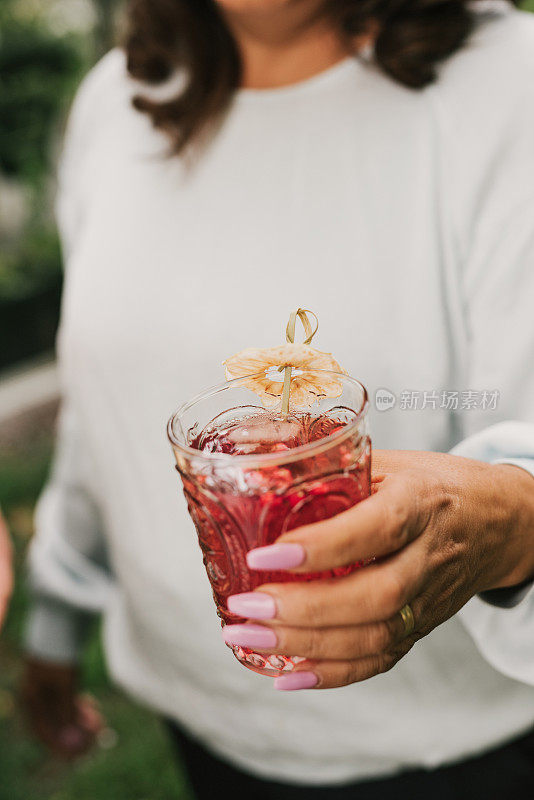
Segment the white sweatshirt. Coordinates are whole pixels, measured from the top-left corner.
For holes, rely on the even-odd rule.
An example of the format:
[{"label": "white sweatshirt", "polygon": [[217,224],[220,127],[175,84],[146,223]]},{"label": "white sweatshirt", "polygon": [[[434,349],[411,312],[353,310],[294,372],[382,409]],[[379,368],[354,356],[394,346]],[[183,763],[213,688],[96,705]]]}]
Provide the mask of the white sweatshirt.
[{"label": "white sweatshirt", "polygon": [[[513,608],[497,608],[478,598],[416,645],[391,672],[340,690],[276,693],[270,680],[243,669],[223,644],[207,578],[165,434],[166,419],[180,402],[223,378],[222,359],[244,347],[281,344],[288,312],[299,306],[313,309],[322,321],[317,346],[330,352],[374,394],[384,388],[396,396],[395,408],[370,413],[376,447],[454,451],[485,460],[512,460],[534,472],[534,17],[513,10],[483,17],[471,43],[442,67],[439,83],[419,92],[400,87],[363,60],[349,59],[311,79],[285,89],[238,91],[230,113],[212,145],[192,168],[166,154],[167,142],[130,103],[141,87],[127,76],[123,51],[111,51],[85,80],[73,107],[60,178],[59,219],[68,263],[59,347],[64,399],[55,470],[39,505],[30,565],[37,598],[27,634],[31,651],[46,658],[73,659],[80,643],[80,615],[69,608],[103,610],[106,655],[113,678],[131,694],[183,724],[210,749],[248,771],[280,780],[322,783],[386,775],[411,767],[432,767],[479,753],[523,732],[534,724],[534,594],[531,589]],[[425,409],[409,409],[413,396]],[[106,549],[111,571],[102,566]]]}]

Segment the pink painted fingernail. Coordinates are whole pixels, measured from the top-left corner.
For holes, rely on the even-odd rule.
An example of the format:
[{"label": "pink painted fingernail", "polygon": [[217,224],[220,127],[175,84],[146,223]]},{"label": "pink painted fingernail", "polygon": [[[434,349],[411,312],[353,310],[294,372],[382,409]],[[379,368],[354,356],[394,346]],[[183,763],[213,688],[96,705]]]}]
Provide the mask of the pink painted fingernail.
[{"label": "pink painted fingernail", "polygon": [[246,624],[238,624],[234,625],[227,625],[223,628],[222,633],[224,641],[228,644],[251,648],[268,649],[275,647],[277,640],[276,634],[268,628],[260,625]]},{"label": "pink painted fingernail", "polygon": [[259,592],[250,592],[229,596],[227,602],[227,607],[230,612],[239,616],[255,619],[273,619],[276,615],[276,607],[275,602],[272,596],[268,594]]},{"label": "pink painted fingernail", "polygon": [[274,685],[275,689],[285,691],[306,689],[310,689],[317,685],[318,681],[318,677],[314,673],[301,671],[303,672],[296,672],[278,677],[274,680]]},{"label": "pink painted fingernail", "polygon": [[300,544],[288,543],[276,544],[251,550],[247,555],[247,564],[251,569],[262,570],[279,570],[290,569],[301,565],[305,559],[305,550]]}]

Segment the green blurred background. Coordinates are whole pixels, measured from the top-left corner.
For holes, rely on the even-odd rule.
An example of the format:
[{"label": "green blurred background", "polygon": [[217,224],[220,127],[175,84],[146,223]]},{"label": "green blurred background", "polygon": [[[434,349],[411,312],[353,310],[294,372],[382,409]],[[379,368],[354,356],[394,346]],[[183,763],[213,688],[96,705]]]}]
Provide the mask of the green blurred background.
[{"label": "green blurred background", "polygon": [[[120,37],[122,4],[113,0],[0,0],[0,503],[9,523],[15,546],[18,581],[5,628],[0,637],[0,800],[187,800],[189,796],[159,720],[109,686],[96,627],[83,665],[84,687],[97,697],[108,724],[94,753],[71,765],[53,758],[29,736],[18,706],[17,692],[21,671],[21,638],[27,600],[22,579],[25,549],[32,534],[32,511],[49,467],[57,402],[53,396],[52,362],[61,291],[61,257],[53,218],[54,176],[66,115],[73,94],[83,74]],[[35,402],[25,396],[21,412],[12,405],[20,393],[35,394]]]},{"label": "green blurred background", "polygon": [[[0,0],[0,503],[7,518],[15,544],[18,581],[8,618],[0,640],[0,800],[191,800],[160,723],[153,715],[130,702],[110,686],[104,664],[96,625],[83,667],[85,688],[97,696],[109,725],[94,753],[69,766],[51,757],[29,736],[17,703],[17,686],[20,680],[21,638],[27,600],[22,578],[25,549],[32,534],[32,511],[49,466],[57,405],[53,353],[61,290],[61,258],[53,218],[54,174],[66,113],[74,91],[82,75],[121,35],[123,11],[121,0]],[[534,0],[528,0],[524,6],[534,12]]]}]

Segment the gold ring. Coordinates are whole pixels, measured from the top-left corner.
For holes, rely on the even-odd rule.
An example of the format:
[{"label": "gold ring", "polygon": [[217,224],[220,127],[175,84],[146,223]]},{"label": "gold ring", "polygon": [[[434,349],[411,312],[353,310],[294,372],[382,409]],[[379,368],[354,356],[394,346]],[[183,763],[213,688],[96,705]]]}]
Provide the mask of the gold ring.
[{"label": "gold ring", "polygon": [[415,621],[414,617],[413,612],[409,604],[406,604],[399,612],[404,624],[404,632],[405,636],[409,636],[413,631],[415,627]]}]

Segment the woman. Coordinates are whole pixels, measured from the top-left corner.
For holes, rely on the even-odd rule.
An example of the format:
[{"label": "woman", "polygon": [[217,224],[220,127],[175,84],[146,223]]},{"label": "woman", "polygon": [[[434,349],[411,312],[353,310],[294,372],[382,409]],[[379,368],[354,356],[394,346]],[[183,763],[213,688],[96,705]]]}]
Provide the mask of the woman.
[{"label": "woman", "polygon": [[[472,797],[531,797],[534,708],[534,596],[529,584],[534,575],[534,322],[532,318],[534,235],[534,19],[506,5],[384,0],[139,0],[131,5],[129,44],[105,57],[85,82],[74,105],[62,168],[59,210],[67,267],[60,345],[64,400],[55,471],[39,506],[31,563],[36,599],[28,630],[30,707],[39,732],[58,749],[76,753],[88,744],[97,723],[75,699],[74,678],[87,610],[103,610],[105,647],[111,672],[119,684],[170,719],[198,798],[210,797],[223,785],[261,797]],[[271,681],[244,670],[221,644],[210,593],[163,432],[164,421],[179,402],[218,379],[222,359],[248,345],[269,346],[280,341],[286,313],[301,305],[319,313],[324,346],[374,393],[385,388],[397,398],[396,407],[373,416],[374,475],[378,490],[371,499],[330,521],[294,531],[272,549],[254,554],[250,563],[300,570],[328,568],[372,555],[388,556],[378,564],[332,584],[272,585],[231,602],[254,626],[224,629],[225,639],[309,657],[296,675],[280,679],[276,693]]]}]

